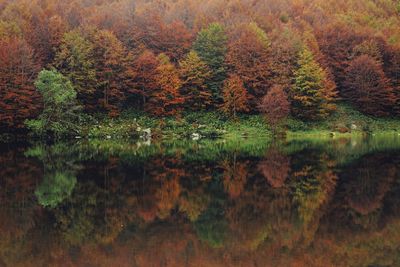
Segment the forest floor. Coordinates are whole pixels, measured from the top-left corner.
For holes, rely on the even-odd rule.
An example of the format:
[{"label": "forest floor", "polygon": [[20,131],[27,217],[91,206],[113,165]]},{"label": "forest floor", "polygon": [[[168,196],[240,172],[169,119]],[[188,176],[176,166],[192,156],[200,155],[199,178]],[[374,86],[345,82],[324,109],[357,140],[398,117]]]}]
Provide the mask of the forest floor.
[{"label": "forest floor", "polygon": [[[84,127],[81,132],[82,137],[113,139],[147,137],[151,135],[154,138],[184,138],[188,139],[213,138],[236,138],[240,137],[255,138],[268,138],[272,137],[272,132],[269,126],[261,115],[241,115],[235,119],[229,118],[219,112],[207,112],[185,113],[179,118],[167,118],[161,119],[152,117],[136,111],[125,111],[119,118],[115,119],[99,118],[94,123]],[[365,134],[387,133],[391,132],[400,134],[400,119],[388,118],[376,118],[365,115],[344,104],[339,104],[337,111],[326,120],[315,122],[304,122],[291,118],[286,121],[286,132],[288,136],[293,137],[334,136],[349,136]]]}]

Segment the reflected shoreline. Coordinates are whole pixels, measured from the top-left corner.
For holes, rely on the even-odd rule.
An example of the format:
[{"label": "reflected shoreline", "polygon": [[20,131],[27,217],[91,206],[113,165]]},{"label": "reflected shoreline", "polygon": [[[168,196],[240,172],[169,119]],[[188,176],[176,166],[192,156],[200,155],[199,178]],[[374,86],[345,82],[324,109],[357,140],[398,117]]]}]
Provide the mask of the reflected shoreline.
[{"label": "reflected shoreline", "polygon": [[291,266],[296,264],[301,266],[398,265],[400,215],[400,136],[386,137],[291,140],[272,143],[264,140],[209,141],[141,144],[101,141],[66,143],[0,146],[1,177],[0,204],[0,262],[6,266],[116,266]]}]

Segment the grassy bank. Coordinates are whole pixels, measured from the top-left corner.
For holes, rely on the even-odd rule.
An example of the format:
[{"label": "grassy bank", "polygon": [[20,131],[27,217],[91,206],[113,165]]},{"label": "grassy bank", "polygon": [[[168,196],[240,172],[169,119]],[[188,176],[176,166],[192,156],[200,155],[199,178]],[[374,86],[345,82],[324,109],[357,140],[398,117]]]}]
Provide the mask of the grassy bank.
[{"label": "grassy bank", "polygon": [[242,115],[235,119],[228,118],[224,114],[217,112],[207,112],[185,113],[179,118],[155,118],[143,113],[131,111],[125,111],[118,119],[98,118],[92,123],[82,128],[81,133],[82,137],[95,138],[117,139],[122,138],[132,138],[145,137],[150,135],[154,138],[162,139],[167,138],[171,139],[176,138],[194,139],[207,138],[211,139],[216,138],[236,138],[240,137],[257,138],[267,138],[271,137],[271,133],[262,116],[256,115]]},{"label": "grassy bank", "polygon": [[[224,114],[217,112],[207,112],[185,113],[179,118],[166,118],[162,119],[152,117],[146,114],[135,111],[125,111],[118,119],[112,119],[99,117],[81,128],[80,137],[107,139],[135,138],[146,137],[150,135],[154,138],[165,139],[163,138],[173,139],[186,138],[184,139],[217,138],[228,138],[232,139],[240,137],[255,138],[271,138],[272,134],[269,126],[261,115],[240,115],[237,119],[228,118]],[[336,112],[326,120],[315,122],[304,122],[291,118],[288,119],[286,124],[287,134],[289,138],[303,137],[332,136],[350,136],[394,132],[400,133],[400,119],[386,118],[376,118],[365,115],[355,110],[348,105],[340,104]]]},{"label": "grassy bank", "polygon": [[287,124],[288,126],[288,136],[292,138],[299,137],[303,138],[309,136],[309,137],[320,136],[350,136],[370,134],[395,133],[400,133],[400,118],[378,118],[365,115],[359,112],[348,105],[344,104],[339,104],[337,107],[337,111],[324,121],[314,122],[304,122],[293,119],[289,119]]},{"label": "grassy bank", "polygon": [[[213,139],[220,138],[224,139],[257,138],[271,139],[273,135],[269,126],[261,115],[239,115],[235,120],[219,112],[199,112],[182,114],[180,118],[166,118],[162,119],[153,117],[145,113],[134,110],[126,110],[117,118],[111,119],[106,116],[97,116],[90,118],[80,127],[79,132],[72,135],[72,139],[109,139],[113,140],[120,139],[146,139],[151,135],[152,139],[195,139]],[[380,134],[400,134],[400,118],[376,118],[365,115],[344,104],[339,104],[336,112],[324,121],[312,122],[304,122],[290,117],[286,122],[286,134],[289,139],[303,138],[338,137],[349,137]],[[0,134],[0,142],[5,143],[10,142],[16,139],[15,134]],[[26,141],[26,134],[18,137]]]}]

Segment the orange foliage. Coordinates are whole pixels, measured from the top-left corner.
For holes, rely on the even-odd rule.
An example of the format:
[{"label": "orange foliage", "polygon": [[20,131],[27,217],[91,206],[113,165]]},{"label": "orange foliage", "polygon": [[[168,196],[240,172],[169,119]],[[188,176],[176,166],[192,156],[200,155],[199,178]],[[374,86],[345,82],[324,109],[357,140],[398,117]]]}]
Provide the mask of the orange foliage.
[{"label": "orange foliage", "polygon": [[157,89],[158,85],[156,79],[157,72],[157,68],[159,63],[154,53],[146,49],[143,53],[136,58],[133,65],[132,72],[134,76],[129,87],[128,92],[133,95],[141,105],[145,107],[149,96],[151,92]]},{"label": "orange foliage", "polygon": [[243,82],[239,76],[235,75],[231,75],[224,83],[223,92],[223,103],[221,106],[221,110],[227,114],[236,118],[237,112],[247,112],[249,109],[248,98],[248,94],[246,90],[243,85]]},{"label": "orange foliage", "polygon": [[156,80],[158,88],[150,93],[150,98],[147,104],[147,108],[151,114],[160,116],[177,115],[182,108],[182,104],[184,103],[184,98],[180,95],[180,91],[182,83],[179,77],[179,74],[174,65],[170,63],[169,58],[165,55],[161,54],[158,58],[160,63],[156,70],[157,72],[156,76]]},{"label": "orange foliage", "polygon": [[259,98],[265,95],[271,84],[271,57],[270,42],[265,35],[265,33],[255,24],[250,24],[244,26],[238,27],[229,45],[227,57],[226,61],[230,67],[230,72],[240,77],[243,81],[244,85],[248,92],[250,100],[250,106],[254,112]]},{"label": "orange foliage", "polygon": [[37,66],[33,57],[33,50],[23,39],[17,38],[5,38],[0,41],[0,128],[12,128],[16,129],[23,128],[25,119],[34,118],[41,106],[40,97],[33,85],[33,81],[38,71]]}]

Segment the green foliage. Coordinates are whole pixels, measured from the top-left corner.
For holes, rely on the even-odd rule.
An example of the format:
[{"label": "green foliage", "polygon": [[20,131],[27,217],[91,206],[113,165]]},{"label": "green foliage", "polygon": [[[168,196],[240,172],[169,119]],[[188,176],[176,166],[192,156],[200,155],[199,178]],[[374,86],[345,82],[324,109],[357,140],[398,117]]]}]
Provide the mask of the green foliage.
[{"label": "green foliage", "polygon": [[289,17],[287,13],[282,13],[279,18],[282,23],[288,23],[290,18]]},{"label": "green foliage", "polygon": [[211,248],[218,248],[223,246],[227,236],[229,228],[228,222],[226,220],[224,216],[224,211],[223,206],[225,199],[223,192],[222,185],[219,179],[213,179],[209,185],[209,191],[207,191],[212,193],[214,198],[205,211],[199,217],[195,222],[194,225],[196,232],[199,238],[208,244]]},{"label": "green foliage", "polygon": [[205,82],[210,79],[212,73],[209,68],[200,58],[196,52],[192,50],[186,56],[183,60],[179,62],[180,71],[180,77],[182,80],[182,85],[181,92],[185,100],[185,105],[188,110],[198,110],[203,109],[207,107],[211,104],[211,97],[212,93],[206,85]]},{"label": "green foliage", "polygon": [[14,22],[12,22],[0,20],[0,40],[4,40],[5,38],[14,37],[21,37],[22,35],[22,33],[20,27]]},{"label": "green foliage", "polygon": [[92,43],[83,37],[79,31],[75,30],[64,34],[60,47],[55,57],[54,66],[72,82],[77,91],[82,102],[85,103],[92,101],[90,98],[95,91],[96,85],[96,69],[94,65],[94,60],[92,56],[94,52],[94,47]]},{"label": "green foliage", "polygon": [[50,175],[45,176],[43,181],[36,190],[35,194],[38,199],[39,204],[45,207],[54,208],[64,201],[64,200],[70,196],[74,188],[77,181],[75,175],[68,173],[57,172]]},{"label": "green foliage", "polygon": [[[287,122],[288,130],[291,132],[315,133],[319,132],[321,134],[333,132],[337,132],[339,127],[343,126],[349,129],[353,134],[356,133],[366,132],[370,133],[389,132],[393,132],[400,131],[400,121],[393,118],[377,118],[363,114],[348,104],[338,103],[337,106],[337,110],[329,117],[325,120],[321,121],[302,121],[291,117]],[[352,126],[357,128],[351,130]]]},{"label": "green foliage", "polygon": [[77,103],[76,98],[76,93],[70,81],[60,73],[53,69],[54,70],[42,70],[39,74],[37,79],[35,85],[42,97],[43,101],[43,110],[37,119],[26,121],[27,125],[36,135],[51,134],[57,137],[71,134],[75,132],[79,129],[78,124],[80,107]]},{"label": "green foliage", "polygon": [[303,120],[316,120],[326,118],[329,114],[331,110],[330,105],[332,101],[330,91],[329,93],[326,82],[326,74],[320,65],[316,61],[313,54],[307,46],[304,46],[299,56],[298,63],[298,68],[294,73],[294,83],[289,94],[291,102],[293,116]]},{"label": "green foliage", "polygon": [[206,82],[207,86],[213,93],[214,102],[215,101],[219,102],[221,98],[221,92],[220,92],[223,81],[225,80],[226,74],[225,58],[227,50],[227,36],[225,30],[223,26],[217,23],[212,23],[207,28],[200,31],[194,44],[193,47],[203,61],[209,66],[212,71],[212,75],[211,79]]},{"label": "green foliage", "polygon": [[265,31],[258,26],[257,23],[253,22],[249,24],[249,26],[250,30],[254,32],[257,37],[261,42],[265,48],[269,48],[271,46],[271,42],[268,37]]},{"label": "green foliage", "polygon": [[172,138],[176,139],[185,138],[193,138],[193,134],[199,134],[202,138],[235,138],[243,136],[252,137],[268,137],[270,133],[268,126],[261,115],[246,115],[242,114],[238,115],[237,119],[232,119],[221,112],[184,112],[179,120],[173,117],[166,117],[161,120],[152,116],[136,110],[129,110],[122,113],[120,117],[116,119],[111,119],[103,117],[96,120],[92,123],[83,126],[84,130],[81,128],[81,133],[87,133],[86,137],[93,138],[110,139],[137,138],[143,135],[144,129],[151,129],[153,138]]}]

